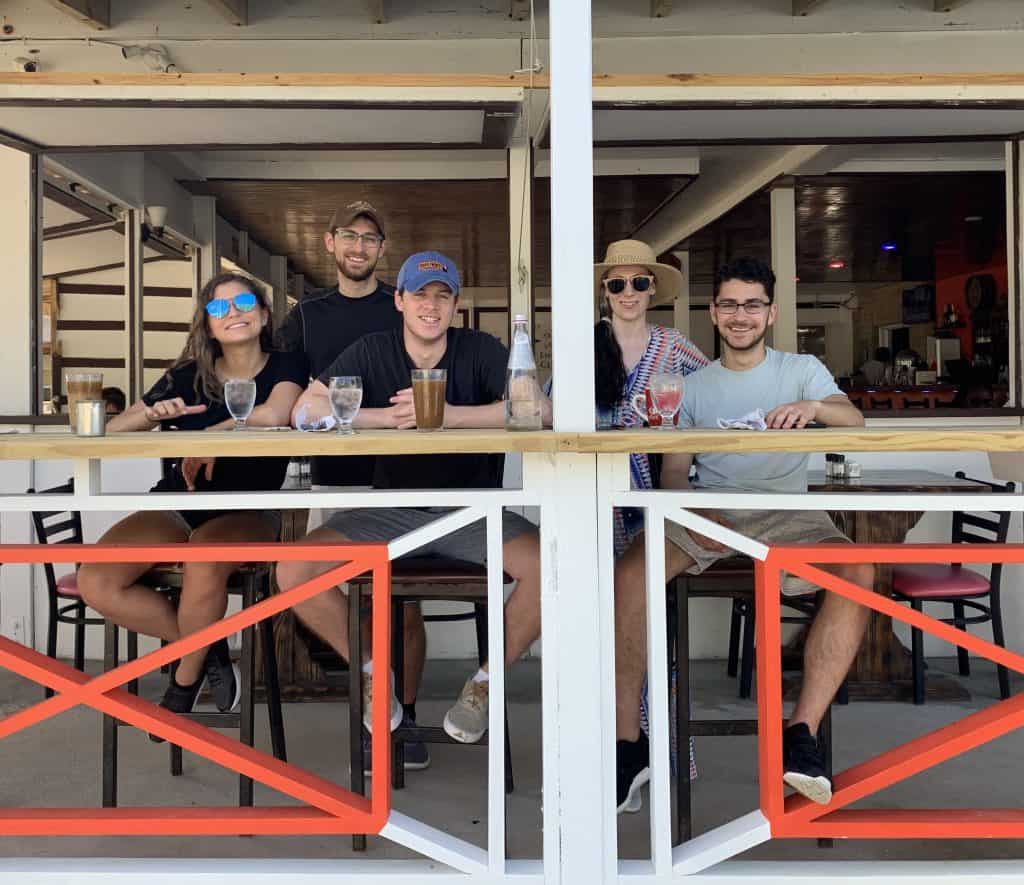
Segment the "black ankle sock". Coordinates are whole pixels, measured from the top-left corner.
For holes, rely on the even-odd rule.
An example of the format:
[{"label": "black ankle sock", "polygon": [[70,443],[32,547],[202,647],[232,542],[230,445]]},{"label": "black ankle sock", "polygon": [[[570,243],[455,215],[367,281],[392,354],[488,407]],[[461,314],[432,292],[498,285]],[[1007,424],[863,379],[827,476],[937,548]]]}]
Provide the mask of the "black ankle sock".
[{"label": "black ankle sock", "polygon": [[178,679],[176,673],[172,678],[174,682],[179,688],[191,690],[198,687],[203,678],[203,674],[201,674],[199,678],[193,682],[188,684],[183,684]]},{"label": "black ankle sock", "polygon": [[403,703],[402,706],[404,715],[415,722],[416,718],[416,706],[415,701],[411,703]]}]

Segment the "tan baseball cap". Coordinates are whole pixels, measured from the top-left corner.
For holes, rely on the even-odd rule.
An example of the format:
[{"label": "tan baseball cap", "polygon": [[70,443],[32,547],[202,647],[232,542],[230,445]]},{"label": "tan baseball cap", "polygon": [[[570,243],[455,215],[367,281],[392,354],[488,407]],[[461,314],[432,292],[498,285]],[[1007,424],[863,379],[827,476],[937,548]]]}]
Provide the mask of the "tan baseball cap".
[{"label": "tan baseball cap", "polygon": [[334,211],[329,223],[328,232],[333,233],[336,229],[350,225],[356,218],[363,217],[368,218],[376,226],[381,237],[385,237],[384,227],[379,214],[373,205],[365,201],[356,201]]}]

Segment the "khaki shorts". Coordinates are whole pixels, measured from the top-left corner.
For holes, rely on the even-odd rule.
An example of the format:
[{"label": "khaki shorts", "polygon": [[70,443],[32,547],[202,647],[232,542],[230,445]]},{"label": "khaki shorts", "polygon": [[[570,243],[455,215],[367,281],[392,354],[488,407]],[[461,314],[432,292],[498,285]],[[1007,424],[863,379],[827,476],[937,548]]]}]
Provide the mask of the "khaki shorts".
[{"label": "khaki shorts", "polygon": [[[734,531],[768,546],[779,545],[833,543],[852,543],[823,511],[721,510],[717,512]],[[665,538],[685,552],[695,563],[685,572],[692,575],[700,574],[716,562],[737,555],[733,550],[718,551],[708,550],[696,542],[687,529],[667,519],[665,525]],[[818,592],[821,588],[795,575],[785,575],[782,586],[782,595],[799,596]]]}]

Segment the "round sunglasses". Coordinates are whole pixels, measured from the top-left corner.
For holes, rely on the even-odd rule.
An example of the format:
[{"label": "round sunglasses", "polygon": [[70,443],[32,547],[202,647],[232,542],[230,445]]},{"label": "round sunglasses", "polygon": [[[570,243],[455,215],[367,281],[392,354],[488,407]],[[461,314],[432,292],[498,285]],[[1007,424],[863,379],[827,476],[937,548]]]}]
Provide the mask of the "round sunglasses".
[{"label": "round sunglasses", "polygon": [[629,278],[613,277],[602,280],[604,287],[609,294],[618,295],[625,291],[627,284],[630,284],[633,290],[638,293],[647,292],[654,281],[654,277],[649,275],[638,275]]},{"label": "round sunglasses", "polygon": [[243,313],[249,312],[255,309],[258,303],[257,295],[250,292],[242,292],[231,298],[216,298],[209,301],[205,306],[206,314],[215,319],[222,319],[228,315],[233,304],[236,310]]}]

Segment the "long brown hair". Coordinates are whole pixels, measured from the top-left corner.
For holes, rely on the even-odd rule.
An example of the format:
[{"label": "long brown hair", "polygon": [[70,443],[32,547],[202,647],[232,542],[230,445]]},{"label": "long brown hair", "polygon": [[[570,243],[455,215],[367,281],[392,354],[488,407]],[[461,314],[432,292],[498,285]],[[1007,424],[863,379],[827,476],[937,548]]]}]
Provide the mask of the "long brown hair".
[{"label": "long brown hair", "polygon": [[209,402],[218,403],[222,400],[222,384],[217,377],[214,363],[222,354],[221,344],[210,334],[205,307],[215,296],[216,289],[226,283],[237,282],[256,295],[259,304],[267,313],[267,321],[261,330],[259,340],[262,352],[271,352],[273,348],[273,312],[268,295],[263,286],[248,276],[237,272],[224,272],[213,277],[206,283],[199,294],[185,347],[171,368],[177,368],[192,363],[197,367],[194,385],[197,396]]}]

